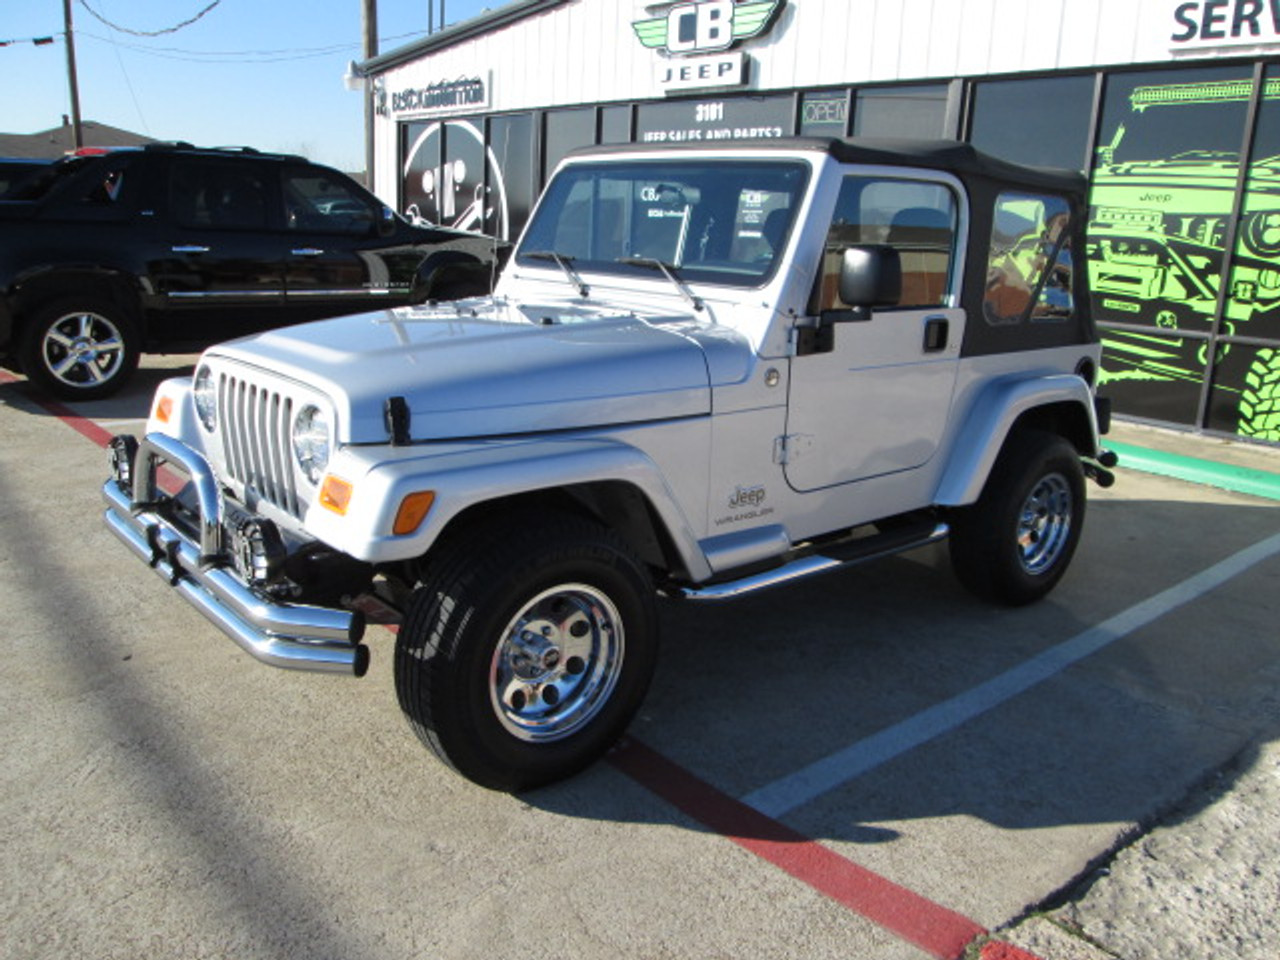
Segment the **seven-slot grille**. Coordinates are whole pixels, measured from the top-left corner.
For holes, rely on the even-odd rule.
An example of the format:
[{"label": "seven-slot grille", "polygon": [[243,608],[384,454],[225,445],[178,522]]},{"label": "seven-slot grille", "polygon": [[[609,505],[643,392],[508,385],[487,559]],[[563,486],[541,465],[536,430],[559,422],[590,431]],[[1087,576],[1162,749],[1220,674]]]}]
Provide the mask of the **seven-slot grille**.
[{"label": "seven-slot grille", "polygon": [[225,373],[220,376],[218,399],[225,462],[232,477],[258,496],[295,517],[301,516],[290,447],[295,400],[275,390],[270,390]]}]

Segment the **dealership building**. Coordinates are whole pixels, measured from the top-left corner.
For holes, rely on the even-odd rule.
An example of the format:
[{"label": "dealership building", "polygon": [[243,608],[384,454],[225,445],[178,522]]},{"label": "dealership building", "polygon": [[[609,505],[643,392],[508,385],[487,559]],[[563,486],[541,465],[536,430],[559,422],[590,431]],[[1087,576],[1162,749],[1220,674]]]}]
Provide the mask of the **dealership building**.
[{"label": "dealership building", "polygon": [[374,191],[404,213],[514,239],[547,177],[570,150],[589,144],[726,142],[787,136],[953,138],[1015,162],[1080,169],[1092,177],[1089,241],[1082,266],[1090,271],[1094,313],[1106,345],[1101,387],[1123,417],[1280,444],[1280,0],[615,0],[519,0],[358,65],[373,103]]}]

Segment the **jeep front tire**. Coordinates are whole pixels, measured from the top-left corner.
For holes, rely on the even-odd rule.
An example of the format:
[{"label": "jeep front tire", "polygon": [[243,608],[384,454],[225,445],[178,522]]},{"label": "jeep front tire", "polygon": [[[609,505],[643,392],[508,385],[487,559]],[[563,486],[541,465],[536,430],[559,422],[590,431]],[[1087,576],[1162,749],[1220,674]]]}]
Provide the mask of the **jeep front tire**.
[{"label": "jeep front tire", "polygon": [[619,738],[645,695],[656,659],[656,610],[650,574],[626,544],[605,528],[575,515],[543,512],[532,523],[527,516],[511,516],[456,536],[443,546],[410,601],[396,647],[395,672],[399,702],[420,739],[455,770],[482,786],[508,791],[529,789],[573,775],[597,759]]}]

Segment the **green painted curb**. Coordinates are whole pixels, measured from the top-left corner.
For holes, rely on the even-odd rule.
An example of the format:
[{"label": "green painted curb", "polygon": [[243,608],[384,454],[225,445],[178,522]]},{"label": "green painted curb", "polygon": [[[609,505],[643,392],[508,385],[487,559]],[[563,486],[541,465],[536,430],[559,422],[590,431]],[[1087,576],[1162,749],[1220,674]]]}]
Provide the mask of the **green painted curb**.
[{"label": "green painted curb", "polygon": [[1280,500],[1280,474],[1154,450],[1122,443],[1104,442],[1104,446],[1114,451],[1119,457],[1119,466],[1275,500]]}]

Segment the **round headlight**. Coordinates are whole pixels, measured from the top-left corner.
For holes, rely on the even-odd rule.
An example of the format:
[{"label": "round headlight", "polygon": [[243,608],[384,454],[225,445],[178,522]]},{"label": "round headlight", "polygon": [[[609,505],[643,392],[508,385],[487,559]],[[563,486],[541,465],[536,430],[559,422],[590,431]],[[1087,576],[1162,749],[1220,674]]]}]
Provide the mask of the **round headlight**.
[{"label": "round headlight", "polygon": [[300,410],[294,421],[291,438],[294,455],[300,469],[310,483],[317,485],[327,466],[331,451],[330,426],[324,412],[314,405],[307,405]]},{"label": "round headlight", "polygon": [[205,429],[212,433],[217,425],[217,406],[216,387],[212,372],[208,366],[201,366],[196,374],[193,387],[193,398],[198,418]]}]

